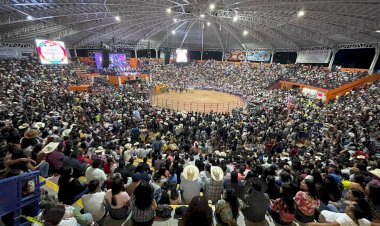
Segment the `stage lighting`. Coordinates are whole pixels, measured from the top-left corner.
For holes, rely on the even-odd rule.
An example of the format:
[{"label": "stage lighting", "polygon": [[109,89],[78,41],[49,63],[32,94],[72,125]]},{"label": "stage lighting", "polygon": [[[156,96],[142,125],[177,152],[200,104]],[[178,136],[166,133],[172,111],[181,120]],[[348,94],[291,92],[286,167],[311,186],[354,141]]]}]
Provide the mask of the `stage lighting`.
[{"label": "stage lighting", "polygon": [[234,16],[233,17],[233,22],[237,22],[238,18],[238,16],[236,15]]},{"label": "stage lighting", "polygon": [[115,16],[115,20],[119,22],[121,20],[120,16]]},{"label": "stage lighting", "polygon": [[172,11],[172,9],[171,8],[167,8],[166,11],[169,15]]},{"label": "stage lighting", "polygon": [[211,3],[209,6],[210,10],[214,10],[215,8],[215,4]]},{"label": "stage lighting", "polygon": [[305,15],[305,11],[301,10],[297,12],[297,17],[303,17]]}]

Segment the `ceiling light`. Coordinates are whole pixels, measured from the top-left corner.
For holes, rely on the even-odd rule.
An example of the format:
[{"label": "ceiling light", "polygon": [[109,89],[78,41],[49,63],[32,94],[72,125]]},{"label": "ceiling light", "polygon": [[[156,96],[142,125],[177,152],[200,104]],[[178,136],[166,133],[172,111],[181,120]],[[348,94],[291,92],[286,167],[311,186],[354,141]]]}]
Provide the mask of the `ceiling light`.
[{"label": "ceiling light", "polygon": [[297,17],[301,17],[305,15],[305,11],[301,10],[297,12]]},{"label": "ceiling light", "polygon": [[205,15],[204,14],[200,14],[201,19],[202,18],[205,18]]},{"label": "ceiling light", "polygon": [[176,32],[177,31],[173,30],[171,32],[174,36]]},{"label": "ceiling light", "polygon": [[121,20],[120,16],[115,16],[115,20],[118,21],[120,21]]},{"label": "ceiling light", "polygon": [[207,26],[210,26],[212,24],[209,22],[207,22]]},{"label": "ceiling light", "polygon": [[33,17],[29,15],[27,16],[27,20],[33,20]]},{"label": "ceiling light", "polygon": [[380,33],[380,30],[375,30],[375,32]]},{"label": "ceiling light", "polygon": [[177,18],[173,18],[173,21],[176,22],[177,22]]},{"label": "ceiling light", "polygon": [[236,14],[233,18],[233,22],[236,22],[238,20],[238,16]]},{"label": "ceiling light", "polygon": [[245,37],[248,33],[248,31],[246,30],[245,31],[244,29],[243,34]]},{"label": "ceiling light", "polygon": [[172,11],[172,9],[171,8],[167,8],[166,11],[166,12],[170,14]]},{"label": "ceiling light", "polygon": [[210,10],[214,10],[215,8],[215,4],[211,3],[209,6]]}]

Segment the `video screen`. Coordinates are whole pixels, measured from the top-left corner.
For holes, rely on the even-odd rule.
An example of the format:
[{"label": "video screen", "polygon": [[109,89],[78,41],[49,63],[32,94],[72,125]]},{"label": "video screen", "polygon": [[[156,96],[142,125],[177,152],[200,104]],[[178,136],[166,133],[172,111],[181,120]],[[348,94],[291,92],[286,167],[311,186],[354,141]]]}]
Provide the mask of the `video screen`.
[{"label": "video screen", "polygon": [[[125,54],[117,53],[110,53],[109,56],[109,66],[108,68],[112,69],[116,67],[116,68],[123,67],[127,67],[127,63],[126,56]],[[103,60],[101,52],[96,52],[95,55],[95,60],[97,68],[98,69],[102,69],[102,60]]]},{"label": "video screen", "polygon": [[67,51],[65,47],[64,42],[58,41],[44,40],[40,39],[36,39],[36,43],[37,51],[41,64],[51,65],[68,64],[68,62]]},{"label": "video screen", "polygon": [[176,63],[187,63],[188,61],[188,50],[186,49],[176,49]]}]

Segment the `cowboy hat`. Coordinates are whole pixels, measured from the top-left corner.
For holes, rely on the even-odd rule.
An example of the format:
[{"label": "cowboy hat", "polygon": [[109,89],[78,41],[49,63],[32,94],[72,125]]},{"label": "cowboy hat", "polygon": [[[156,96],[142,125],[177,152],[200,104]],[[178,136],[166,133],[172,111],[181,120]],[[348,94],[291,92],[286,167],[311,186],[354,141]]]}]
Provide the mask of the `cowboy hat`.
[{"label": "cowboy hat", "polygon": [[220,152],[217,150],[213,153],[215,153],[215,155],[220,156]]},{"label": "cowboy hat", "polygon": [[223,179],[224,174],[222,169],[218,166],[212,166],[211,169],[211,176],[213,180],[218,181],[224,180]]},{"label": "cowboy hat", "polygon": [[220,154],[222,157],[226,157],[226,153],[225,152],[221,152]]},{"label": "cowboy hat", "polygon": [[68,136],[70,134],[71,130],[72,129],[65,129],[62,133],[62,137]]},{"label": "cowboy hat", "polygon": [[124,148],[128,150],[130,150],[132,146],[132,144],[130,143],[126,143],[128,144],[125,144]]},{"label": "cowboy hat", "polygon": [[25,138],[30,139],[37,137],[39,135],[39,131],[37,129],[33,129],[29,128],[26,132],[25,130],[24,136]]},{"label": "cowboy hat", "polygon": [[28,123],[24,123],[17,128],[20,130],[21,130],[25,129],[29,127],[29,124]]},{"label": "cowboy hat", "polygon": [[100,153],[104,154],[105,150],[102,146],[99,146],[95,151],[95,153]]},{"label": "cowboy hat", "polygon": [[132,145],[137,146],[141,143],[137,142],[136,142]]},{"label": "cowboy hat", "polygon": [[38,129],[43,128],[45,127],[45,123],[41,122],[37,122],[33,125],[38,128]]},{"label": "cowboy hat", "polygon": [[183,175],[185,179],[190,181],[194,181],[198,179],[199,172],[198,168],[194,165],[188,165],[184,168]]},{"label": "cowboy hat", "polygon": [[378,178],[380,178],[380,169],[374,169],[376,170],[369,171],[372,175]]},{"label": "cowboy hat", "polygon": [[59,143],[60,142],[52,142],[48,144],[40,151],[46,154],[48,154],[52,152],[58,147]]}]

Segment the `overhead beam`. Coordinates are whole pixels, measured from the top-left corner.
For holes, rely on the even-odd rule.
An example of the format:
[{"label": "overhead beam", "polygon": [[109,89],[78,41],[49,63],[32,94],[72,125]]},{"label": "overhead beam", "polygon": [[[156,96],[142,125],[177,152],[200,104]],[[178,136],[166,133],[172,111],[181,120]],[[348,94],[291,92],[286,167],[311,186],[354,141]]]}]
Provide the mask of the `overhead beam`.
[{"label": "overhead beam", "polygon": [[188,34],[189,34],[189,32],[193,26],[198,20],[197,17],[196,19],[192,19],[189,25],[188,26],[186,31],[182,40],[179,48],[183,48],[182,47],[186,39]]}]

